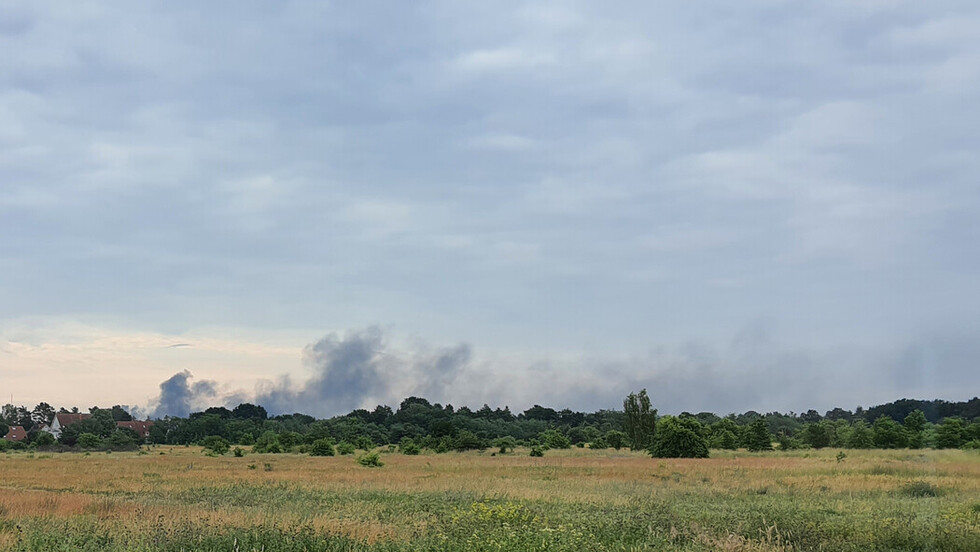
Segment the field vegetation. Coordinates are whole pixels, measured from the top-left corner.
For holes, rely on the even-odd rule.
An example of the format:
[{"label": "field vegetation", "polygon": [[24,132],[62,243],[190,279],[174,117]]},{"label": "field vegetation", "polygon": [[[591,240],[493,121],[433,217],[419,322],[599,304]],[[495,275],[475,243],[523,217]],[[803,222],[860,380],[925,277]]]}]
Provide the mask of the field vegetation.
[{"label": "field vegetation", "polygon": [[645,453],[625,450],[576,448],[547,451],[543,457],[531,457],[527,448],[462,452],[403,454],[394,447],[376,448],[379,467],[364,467],[366,454],[323,456],[257,453],[217,455],[194,446],[151,446],[137,452],[54,454],[24,451],[0,453],[0,550],[203,550],[208,551],[391,550],[692,550],[763,551],[814,550],[980,550],[980,454],[970,450],[811,450],[760,452],[713,450],[707,459],[655,459]]}]

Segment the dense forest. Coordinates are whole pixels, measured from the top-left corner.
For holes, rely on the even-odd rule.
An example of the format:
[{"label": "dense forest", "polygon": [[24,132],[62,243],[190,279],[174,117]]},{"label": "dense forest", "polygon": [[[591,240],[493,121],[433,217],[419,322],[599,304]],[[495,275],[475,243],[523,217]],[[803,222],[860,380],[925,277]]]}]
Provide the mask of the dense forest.
[{"label": "dense forest", "polygon": [[[601,410],[589,413],[535,406],[515,414],[506,407],[457,408],[413,396],[402,401],[396,409],[380,405],[372,410],[360,409],[324,420],[300,413],[269,416],[262,406],[244,403],[232,408],[214,407],[182,417],[165,417],[154,422],[145,444],[194,445],[250,445],[255,452],[313,452],[317,450],[344,453],[387,445],[410,454],[426,449],[441,452],[491,448],[504,452],[523,445],[539,453],[550,448],[584,447],[647,450],[655,456],[707,456],[709,448],[763,450],[799,448],[980,448],[980,398],[959,402],[905,399],[854,411],[837,408],[821,414],[812,409],[802,414],[752,411],[722,417],[708,412],[658,416],[645,390],[626,397],[623,410]],[[42,429],[58,412],[45,402],[32,409],[5,404],[0,411],[0,435],[6,434],[8,426],[20,425],[28,431],[26,440],[17,443],[0,440],[1,448],[45,447],[54,450],[77,450],[81,448],[127,448],[144,442],[133,430],[117,427],[116,422],[133,419],[122,406],[89,409],[91,417],[66,427],[57,440]]]}]

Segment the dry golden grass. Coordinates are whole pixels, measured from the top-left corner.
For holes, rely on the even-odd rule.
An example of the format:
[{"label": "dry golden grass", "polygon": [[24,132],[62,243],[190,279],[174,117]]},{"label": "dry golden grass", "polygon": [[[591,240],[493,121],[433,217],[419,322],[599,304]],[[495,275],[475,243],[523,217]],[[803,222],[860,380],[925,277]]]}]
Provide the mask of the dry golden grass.
[{"label": "dry golden grass", "polygon": [[[189,523],[214,527],[244,527],[273,523],[285,528],[304,526],[326,533],[349,536],[365,542],[404,541],[425,533],[432,516],[413,506],[413,497],[463,495],[476,498],[627,509],[638,500],[668,500],[709,505],[734,500],[758,500],[759,495],[792,501],[820,497],[820,508],[842,514],[875,516],[879,499],[893,496],[912,481],[926,482],[943,492],[942,502],[920,507],[942,509],[942,516],[965,515],[967,528],[976,524],[969,513],[980,498],[980,456],[964,451],[848,451],[843,463],[836,460],[837,450],[762,454],[715,452],[713,458],[661,460],[626,451],[552,450],[543,458],[482,453],[407,456],[384,454],[385,468],[368,470],[349,457],[311,457],[299,455],[248,455],[242,458],[204,456],[198,447],[156,447],[149,454],[35,455],[24,453],[0,455],[0,520],[88,519],[118,531],[148,531],[172,528]],[[694,518],[684,530],[703,547],[714,550],[789,550],[776,526],[748,537],[734,529],[701,528]],[[12,547],[12,533],[0,530],[0,549]],[[404,503],[390,503],[401,495]]]}]

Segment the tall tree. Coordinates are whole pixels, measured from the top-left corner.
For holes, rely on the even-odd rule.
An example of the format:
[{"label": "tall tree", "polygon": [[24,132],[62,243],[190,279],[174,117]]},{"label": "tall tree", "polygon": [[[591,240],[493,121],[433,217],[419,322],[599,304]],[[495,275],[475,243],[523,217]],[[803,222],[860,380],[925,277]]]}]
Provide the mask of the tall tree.
[{"label": "tall tree", "polygon": [[923,442],[923,433],[926,423],[926,418],[924,414],[921,410],[917,409],[907,415],[904,420],[904,426],[909,435],[909,447],[915,449],[922,448]]},{"label": "tall tree", "polygon": [[656,432],[656,425],[657,409],[651,409],[651,402],[645,388],[638,393],[631,393],[624,401],[625,422],[624,428],[630,440],[632,450],[645,450],[653,444]]},{"label": "tall tree", "polygon": [[38,427],[43,425],[50,424],[56,412],[56,411],[52,406],[45,402],[42,402],[35,406],[31,413],[31,419],[34,425]]},{"label": "tall tree", "polygon": [[746,434],[746,443],[748,450],[753,452],[773,450],[772,443],[772,435],[769,433],[768,426],[764,418],[757,418],[750,424]]}]

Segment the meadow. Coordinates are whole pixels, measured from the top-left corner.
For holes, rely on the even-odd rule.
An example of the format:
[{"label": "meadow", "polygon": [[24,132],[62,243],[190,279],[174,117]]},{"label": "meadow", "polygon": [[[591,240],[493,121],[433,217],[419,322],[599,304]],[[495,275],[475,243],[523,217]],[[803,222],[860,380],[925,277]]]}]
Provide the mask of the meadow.
[{"label": "meadow", "polygon": [[352,456],[318,457],[290,454],[208,457],[197,447],[158,446],[136,453],[53,454],[21,452],[0,454],[0,550],[332,551],[631,550],[733,551],[890,550],[980,551],[980,455],[975,451],[951,450],[816,450],[758,453],[712,451],[711,459],[661,459],[627,451],[575,449],[549,452],[542,458],[531,458],[524,449],[504,456],[489,452],[409,455],[382,453],[383,468],[361,467]]}]

